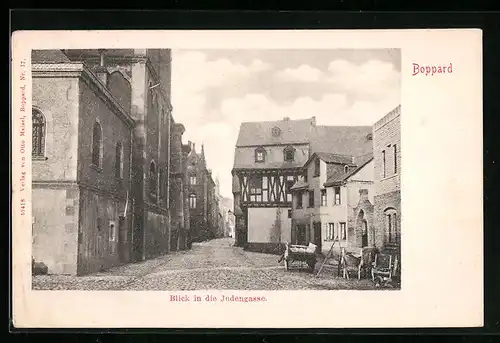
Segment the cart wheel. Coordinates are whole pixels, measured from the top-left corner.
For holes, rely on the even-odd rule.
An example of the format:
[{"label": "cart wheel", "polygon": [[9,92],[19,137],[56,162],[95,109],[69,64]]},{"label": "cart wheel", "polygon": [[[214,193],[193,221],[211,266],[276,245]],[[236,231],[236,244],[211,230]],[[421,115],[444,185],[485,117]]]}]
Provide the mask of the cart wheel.
[{"label": "cart wheel", "polygon": [[287,259],[285,258],[284,262],[285,268],[288,272],[289,269],[289,263]]}]

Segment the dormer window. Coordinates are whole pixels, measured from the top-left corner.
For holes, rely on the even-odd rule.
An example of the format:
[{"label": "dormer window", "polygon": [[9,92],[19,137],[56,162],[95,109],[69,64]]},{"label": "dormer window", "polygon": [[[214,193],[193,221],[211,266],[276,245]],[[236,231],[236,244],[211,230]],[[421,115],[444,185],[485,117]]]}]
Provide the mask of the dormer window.
[{"label": "dormer window", "polygon": [[344,173],[348,173],[349,169],[349,168],[346,164],[344,167]]},{"label": "dormer window", "polygon": [[279,137],[281,134],[281,129],[278,127],[273,127],[272,130],[272,136],[275,137]]},{"label": "dormer window", "polygon": [[255,162],[265,162],[265,159],[266,153],[265,149],[260,147],[255,150]]},{"label": "dormer window", "polygon": [[295,150],[293,147],[289,146],[284,149],[284,161],[289,162],[293,162],[294,160],[294,156]]}]

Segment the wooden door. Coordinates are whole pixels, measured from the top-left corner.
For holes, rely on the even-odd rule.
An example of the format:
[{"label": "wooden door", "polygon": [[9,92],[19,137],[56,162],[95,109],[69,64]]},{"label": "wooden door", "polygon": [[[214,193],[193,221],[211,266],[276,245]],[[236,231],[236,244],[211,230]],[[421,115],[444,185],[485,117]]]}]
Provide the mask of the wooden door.
[{"label": "wooden door", "polygon": [[321,222],[316,222],[313,224],[314,230],[314,244],[318,246],[317,250],[319,252],[321,252],[322,245],[321,228]]}]

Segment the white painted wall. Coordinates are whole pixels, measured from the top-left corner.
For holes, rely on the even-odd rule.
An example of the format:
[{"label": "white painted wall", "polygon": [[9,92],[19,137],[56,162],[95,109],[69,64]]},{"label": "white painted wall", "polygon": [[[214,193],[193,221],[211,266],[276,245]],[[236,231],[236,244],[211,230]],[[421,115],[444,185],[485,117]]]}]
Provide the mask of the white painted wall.
[{"label": "white painted wall", "polygon": [[[279,241],[272,239],[276,236],[273,234],[276,218],[278,208],[248,208],[248,243],[279,243]],[[280,208],[281,212],[280,219],[281,217],[281,242],[291,242],[291,219],[288,218],[288,208]]]}]

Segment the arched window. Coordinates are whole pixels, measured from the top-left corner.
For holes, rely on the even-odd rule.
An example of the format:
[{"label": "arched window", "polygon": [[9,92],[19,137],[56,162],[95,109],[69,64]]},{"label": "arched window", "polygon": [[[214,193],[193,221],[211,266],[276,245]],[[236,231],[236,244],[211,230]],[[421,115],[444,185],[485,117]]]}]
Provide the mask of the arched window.
[{"label": "arched window", "polygon": [[266,152],[264,148],[260,147],[256,149],[255,150],[255,162],[265,162],[266,154]]},{"label": "arched window", "polygon": [[45,127],[46,123],[43,115],[38,109],[33,109],[32,112],[32,156],[39,157],[44,156],[45,146]]},{"label": "arched window", "polygon": [[197,199],[195,194],[190,194],[189,197],[189,206],[191,209],[195,209],[196,207],[196,203]]},{"label": "arched window", "polygon": [[102,133],[100,124],[97,122],[95,122],[93,127],[92,144],[92,164],[93,164],[98,167],[102,167]]},{"label": "arched window", "polygon": [[196,173],[192,172],[193,173],[190,173],[189,177],[189,181],[190,185],[196,185],[197,183]]},{"label": "arched window", "polygon": [[349,169],[349,168],[346,164],[344,167],[344,173],[348,173]]},{"label": "arched window", "polygon": [[157,190],[157,184],[156,171],[156,167],[154,162],[153,160],[150,164],[149,173],[149,186],[150,194],[155,195]]},{"label": "arched window", "polygon": [[121,142],[116,143],[115,156],[115,177],[121,179],[123,178],[123,148]]},{"label": "arched window", "polygon": [[284,161],[289,162],[293,162],[294,160],[295,147],[294,149],[292,146],[287,146],[289,147],[284,148],[283,153],[284,151]]},{"label": "arched window", "polygon": [[397,211],[393,208],[387,208],[384,212],[385,219],[385,223],[387,239],[388,242],[391,243],[399,242],[398,224]]}]

